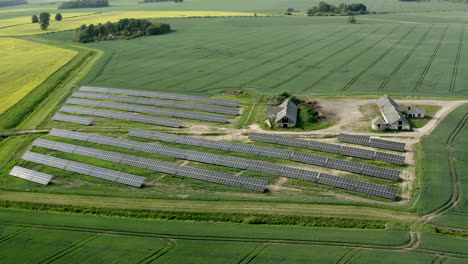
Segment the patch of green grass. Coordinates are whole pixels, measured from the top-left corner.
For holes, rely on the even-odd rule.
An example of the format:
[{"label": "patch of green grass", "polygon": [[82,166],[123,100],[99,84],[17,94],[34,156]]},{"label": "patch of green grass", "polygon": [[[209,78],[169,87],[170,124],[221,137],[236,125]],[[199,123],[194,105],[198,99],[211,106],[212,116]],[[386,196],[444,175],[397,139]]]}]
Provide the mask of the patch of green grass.
[{"label": "patch of green grass", "polygon": [[408,118],[408,122],[409,121],[412,128],[421,128],[425,126],[431,119],[435,113],[441,109],[441,106],[427,105],[415,105],[418,107],[424,107],[426,110],[426,114],[424,118]]}]

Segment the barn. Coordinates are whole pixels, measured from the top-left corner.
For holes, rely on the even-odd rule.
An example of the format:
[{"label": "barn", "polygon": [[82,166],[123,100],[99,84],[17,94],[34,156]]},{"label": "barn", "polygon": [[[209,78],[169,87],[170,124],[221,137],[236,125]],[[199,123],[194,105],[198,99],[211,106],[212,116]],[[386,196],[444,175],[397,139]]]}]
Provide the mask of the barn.
[{"label": "barn", "polygon": [[379,117],[372,120],[372,128],[375,130],[383,130],[387,129],[394,130],[410,130],[410,124],[406,117],[399,111],[400,107],[393,99],[386,95],[377,100],[377,104],[383,117],[383,119]]},{"label": "barn", "polygon": [[298,110],[297,105],[293,103],[290,99],[286,99],[282,104],[277,107],[269,107],[267,110],[267,114],[268,118],[273,119],[274,119],[274,126],[278,127],[279,128],[288,128],[293,127],[296,125],[297,121],[297,114]]}]

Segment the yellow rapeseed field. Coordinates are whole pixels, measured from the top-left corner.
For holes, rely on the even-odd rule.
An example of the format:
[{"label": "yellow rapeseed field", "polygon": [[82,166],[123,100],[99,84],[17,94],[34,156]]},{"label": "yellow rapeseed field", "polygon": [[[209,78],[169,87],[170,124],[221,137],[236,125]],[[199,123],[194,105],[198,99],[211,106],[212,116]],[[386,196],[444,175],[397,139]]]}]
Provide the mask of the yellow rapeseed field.
[{"label": "yellow rapeseed field", "polygon": [[[104,23],[108,21],[115,22],[123,18],[172,18],[195,17],[230,17],[253,16],[255,15],[252,13],[228,12],[214,11],[112,11],[114,12],[96,13],[69,13],[63,14],[64,18],[62,21],[58,22],[53,19],[50,20],[50,24],[48,31],[54,32],[73,29],[77,28],[83,24],[93,24]],[[15,25],[10,27],[0,28],[0,36],[17,36],[38,34],[45,33],[44,31],[40,30],[39,25],[30,23],[31,17],[16,17],[16,18],[0,20],[0,27]]]},{"label": "yellow rapeseed field", "polygon": [[0,40],[0,105],[0,115],[21,100],[57,70],[71,60],[78,52],[19,39],[2,37]]}]

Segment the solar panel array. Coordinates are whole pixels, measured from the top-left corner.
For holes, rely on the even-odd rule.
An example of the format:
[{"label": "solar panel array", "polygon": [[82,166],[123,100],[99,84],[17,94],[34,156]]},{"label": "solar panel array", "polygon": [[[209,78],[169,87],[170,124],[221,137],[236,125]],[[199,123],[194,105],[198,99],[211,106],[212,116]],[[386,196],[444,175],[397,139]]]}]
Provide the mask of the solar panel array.
[{"label": "solar panel array", "polygon": [[66,115],[64,114],[57,113],[53,116],[53,120],[62,121],[67,122],[80,124],[85,125],[90,125],[92,121],[92,118],[81,117],[79,116]]},{"label": "solar panel array", "polygon": [[129,104],[125,104],[83,99],[70,98],[65,102],[68,104],[90,106],[121,110],[143,113],[146,113],[159,115],[184,118],[191,119],[224,123],[228,123],[229,116],[220,115],[199,113],[169,109],[149,107]]},{"label": "solar panel array", "polygon": [[269,134],[255,133],[251,133],[249,137],[250,140],[258,141],[290,146],[307,149],[338,154],[347,156],[356,157],[364,159],[384,161],[394,164],[400,165],[404,165],[405,157],[398,155],[386,153],[370,150],[362,149],[340,145],[306,140],[274,135]]},{"label": "solar panel array", "polygon": [[368,146],[385,149],[404,152],[405,150],[405,144],[403,143],[384,140],[379,139],[370,137],[353,135],[345,134],[340,134],[338,140],[344,142]]},{"label": "solar panel array", "polygon": [[136,115],[131,113],[127,113],[110,111],[96,109],[75,107],[67,106],[63,106],[59,111],[63,112],[80,114],[112,118],[117,119],[134,121],[144,123],[154,124],[164,126],[172,127],[176,127],[176,128],[180,127],[182,122],[180,120],[163,118],[145,115]]},{"label": "solar panel array", "polygon": [[267,182],[262,180],[237,176],[218,172],[182,166],[174,164],[157,161],[118,153],[80,146],[43,139],[36,139],[33,143],[34,146],[85,156],[109,161],[132,166],[143,168],[174,175],[185,177],[221,184],[257,191],[264,192],[266,188]]},{"label": "solar panel array", "polygon": [[47,185],[50,181],[52,177],[52,175],[47,174],[28,169],[17,166],[14,166],[12,170],[10,171],[10,175],[18,177],[23,179],[26,180],[38,183],[43,185]]},{"label": "solar panel array", "polygon": [[133,97],[114,95],[94,93],[82,92],[74,92],[71,97],[85,98],[90,99],[96,99],[112,101],[131,103],[138,104],[177,108],[192,110],[214,113],[224,114],[231,115],[239,115],[239,109],[230,107],[215,106],[200,104],[177,101],[171,100],[162,100],[145,98],[137,97]]},{"label": "solar panel array", "polygon": [[[145,178],[131,174],[108,169],[100,167],[72,161],[54,157],[33,152],[28,151],[23,155],[23,159],[33,162],[49,166],[73,172],[91,176],[102,179],[116,182],[136,187],[140,187],[144,182]],[[63,150],[68,150],[73,148],[69,148],[63,147]]]},{"label": "solar panel array", "polygon": [[172,100],[196,102],[217,105],[233,107],[237,107],[239,104],[237,101],[220,99],[215,99],[204,97],[183,95],[179,94],[175,94],[154,92],[132,90],[118,89],[110,88],[92,87],[82,86],[79,91],[86,92],[106,93],[111,94],[115,94],[137,96],[155,98]]},{"label": "solar panel array", "polygon": [[398,180],[400,171],[392,169],[385,168],[338,159],[307,153],[276,148],[266,147],[236,143],[216,141],[166,133],[151,131],[132,129],[129,133],[130,136],[152,139],[156,140],[181,144],[190,145],[229,151],[246,153],[256,155],[291,160],[323,167],[367,175],[392,180]]},{"label": "solar panel array", "polygon": [[397,189],[381,185],[363,182],[342,177],[325,174],[307,170],[299,169],[258,161],[219,155],[176,148],[145,143],[129,140],[91,134],[58,129],[52,129],[49,135],[60,137],[79,140],[106,145],[114,146],[129,149],[168,156],[205,163],[241,169],[267,173],[280,176],[304,180],[333,186],[341,188],[365,193],[390,199],[396,199]]}]

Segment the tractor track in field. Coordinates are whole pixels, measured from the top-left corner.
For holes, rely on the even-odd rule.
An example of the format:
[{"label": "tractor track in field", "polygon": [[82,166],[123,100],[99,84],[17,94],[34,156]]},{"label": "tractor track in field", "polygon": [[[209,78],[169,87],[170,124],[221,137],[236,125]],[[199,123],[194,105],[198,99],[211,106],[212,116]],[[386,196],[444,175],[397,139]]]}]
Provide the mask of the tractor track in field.
[{"label": "tractor track in field", "polygon": [[30,230],[30,228],[26,228],[28,227],[21,229],[14,232],[6,236],[0,238],[0,244],[1,244],[8,241],[13,238],[26,232]]},{"label": "tractor track in field", "polygon": [[[282,54],[262,62],[258,65],[255,65],[244,69],[239,72],[236,72],[236,73],[210,83],[209,83],[203,86],[205,87],[209,87],[225,80],[239,75],[252,69],[259,67],[259,65],[264,65],[277,59],[283,57],[283,55]],[[263,51],[265,54],[272,51],[286,47],[287,47],[293,43],[298,42],[305,40],[313,35],[314,34],[310,34],[306,36],[306,37],[295,40],[282,45],[279,47],[270,49],[267,51]],[[293,49],[293,50],[289,51],[289,53],[292,53],[305,47],[311,44],[309,42],[308,44],[299,46],[299,47]],[[224,69],[232,66],[232,64],[222,68]],[[318,39],[311,43],[313,43],[320,40],[321,39]]]},{"label": "tractor track in field", "polygon": [[68,247],[66,248],[39,262],[40,264],[51,263],[52,263],[69,254],[81,248],[90,242],[98,238],[99,237],[98,233],[93,235],[85,238],[74,243]]},{"label": "tractor track in field", "polygon": [[[180,65],[189,64],[194,61],[198,61],[212,56],[215,55],[224,53],[227,51],[233,51],[239,49],[244,50],[244,52],[237,53],[236,55],[238,54],[242,54],[246,52],[250,51],[249,46],[253,44],[258,44],[258,42],[247,41],[237,46],[233,47],[223,50],[219,50],[215,52],[210,53],[204,56],[197,58],[184,60],[183,62],[177,63],[169,67],[159,70],[158,73],[164,72],[176,67]],[[191,67],[195,68],[201,68],[207,65],[210,65],[214,63],[213,61],[210,61],[197,65]],[[260,46],[260,47],[266,44],[263,43],[260,45],[256,45],[252,48],[256,49]],[[284,38],[280,38],[279,42],[290,37],[288,36]],[[248,36],[253,35],[254,35],[254,33],[253,33]],[[237,37],[233,39],[237,39],[239,37]],[[209,43],[211,42],[206,42]]]},{"label": "tractor track in field", "polygon": [[[203,87],[207,87],[223,81],[226,79],[231,78],[249,70],[258,67],[257,65],[250,67],[241,71],[224,78],[208,84],[203,86]],[[279,46],[279,47],[270,49],[267,51],[262,53],[264,53],[269,52],[287,47],[294,43],[303,41],[313,35],[314,34],[310,34],[305,37],[284,44]],[[314,42],[305,44],[298,47],[294,48],[287,53],[293,53],[306,47],[313,43],[320,41],[329,37],[330,36],[325,36],[327,37],[317,39]],[[280,55],[275,57],[261,63],[260,65],[263,65],[273,61],[284,56],[285,55]],[[207,76],[208,75],[213,74],[213,72],[209,72],[200,76],[187,80],[188,81],[192,81],[201,77]],[[231,67],[236,64],[244,62],[242,61],[238,61],[240,62],[232,63],[220,69],[223,69]],[[345,30],[340,30],[335,33],[340,33]],[[180,85],[180,83],[179,83],[175,85]]]},{"label": "tractor track in field", "polygon": [[459,134],[462,129],[464,128],[468,121],[468,113],[463,116],[463,117],[452,132],[450,134],[446,141],[448,153],[447,159],[449,167],[449,175],[452,189],[451,196],[445,203],[431,212],[424,215],[420,218],[423,222],[428,222],[454,207],[460,202],[461,196],[461,184],[459,178],[458,172],[456,166],[456,160],[453,143]]},{"label": "tractor track in field", "polygon": [[[289,46],[294,43],[303,41],[313,35],[313,33],[308,35],[297,40],[294,40],[281,45],[278,47],[273,47],[266,51],[262,51],[262,53],[265,53],[280,49],[282,49]],[[193,81],[193,80],[197,79],[213,74],[213,72],[207,72],[203,74],[190,79],[185,80],[170,86],[169,87],[177,86],[184,83]],[[227,65],[217,69],[217,71],[223,70],[223,69],[231,67],[244,62],[245,61],[241,60],[239,61],[234,63],[230,63]],[[263,44],[257,45],[255,45],[254,50],[256,50],[265,46],[265,43],[261,43]],[[211,61],[198,66],[196,67],[200,67],[212,64],[217,61]],[[252,49],[248,49],[236,54],[236,56],[240,54],[244,54],[252,51],[250,50]],[[219,82],[228,78],[238,75],[238,74],[223,78],[222,80],[216,82]],[[287,36],[289,37],[279,39],[281,40],[285,39],[289,39],[291,37]],[[275,57],[275,58],[279,58],[283,56],[283,55]],[[298,49],[294,49],[294,50],[289,52],[294,52]],[[205,87],[212,84],[207,84],[209,85],[204,85],[204,88]],[[300,47],[302,48],[306,46],[306,45],[302,46]],[[211,54],[207,56],[211,56],[213,54]],[[273,59],[269,61],[273,61],[275,59]],[[270,42],[269,40],[267,44]],[[250,44],[253,42],[248,43]],[[220,60],[222,59],[217,59]]]},{"label": "tractor track in field", "polygon": [[459,40],[454,66],[451,78],[450,89],[449,87],[449,92],[454,92],[455,90],[456,83],[458,72],[459,64],[462,51],[463,44],[464,38],[464,34],[465,28],[463,25],[462,27]]},{"label": "tractor track in field", "polygon": [[256,247],[246,255],[239,261],[238,260],[237,264],[247,264],[252,263],[253,260],[262,252],[272,244],[264,243],[262,244],[261,244]]},{"label": "tractor track in field", "polygon": [[395,76],[406,63],[417,49],[419,48],[429,33],[433,26],[432,24],[421,37],[417,43],[414,46],[406,55],[403,59],[395,68],[385,79],[377,89],[377,90],[382,91],[387,85]]},{"label": "tractor track in field", "polygon": [[355,249],[382,249],[390,251],[404,251],[413,250],[433,255],[441,255],[459,258],[468,258],[468,254],[457,253],[425,249],[418,249],[417,246],[419,245],[413,237],[408,241],[400,245],[383,245],[348,242],[303,240],[293,239],[261,238],[218,236],[205,236],[185,235],[154,233],[150,233],[130,231],[115,231],[108,229],[84,228],[60,226],[31,224],[9,223],[3,223],[8,225],[42,229],[84,232],[88,232],[100,234],[123,235],[138,237],[143,237],[169,239],[175,240],[180,239],[196,241],[239,242],[249,242],[275,244],[309,245],[321,245],[328,246],[347,247]]},{"label": "tractor track in field", "polygon": [[354,256],[360,252],[360,250],[358,249],[350,249],[349,251],[342,255],[340,259],[335,263],[338,264],[342,264],[349,263],[349,262]]},{"label": "tractor track in field", "polygon": [[[294,58],[293,60],[289,61],[281,66],[274,69],[262,75],[250,80],[245,83],[241,85],[241,87],[245,87],[246,86],[250,83],[252,83],[270,76],[279,71],[283,69],[284,69],[284,65],[293,65],[297,63],[298,61],[303,60],[311,56],[316,53],[321,51],[324,47],[329,47],[346,39],[354,34],[364,30],[366,27],[363,28],[358,30],[354,31],[337,40],[331,42],[314,49],[314,50],[306,55],[302,56],[298,58]],[[336,34],[332,34],[325,37],[315,42],[320,41],[330,38],[334,36],[338,33],[341,33],[339,32],[334,33]],[[313,43],[307,43],[309,44],[304,46],[307,46]]]},{"label": "tractor track in field", "polygon": [[392,51],[408,36],[410,35],[410,34],[417,26],[415,25],[404,35],[395,43],[383,53],[375,60],[360,72],[347,83],[344,87],[339,90],[341,91],[346,91],[361,77],[365,74],[377,64]]},{"label": "tractor track in field", "polygon": [[158,250],[150,255],[139,262],[137,263],[140,264],[147,264],[151,263],[156,260],[163,256],[169,252],[177,246],[175,239],[166,239],[166,247],[163,248]]},{"label": "tractor track in field", "polygon": [[[335,73],[351,63],[358,58],[364,55],[366,53],[362,52],[364,53],[359,53],[348,60],[347,61],[331,70],[309,86],[302,90],[301,92],[307,92],[314,88],[315,87]],[[366,51],[367,51],[374,48],[392,34],[398,29],[402,26],[398,24],[398,26],[384,36],[383,37],[364,49]]]},{"label": "tractor track in field", "polygon": [[94,77],[91,79],[89,83],[94,83],[102,74],[108,65],[115,55],[116,54],[116,50],[113,48],[111,48],[112,50],[111,54],[106,60]]},{"label": "tractor track in field", "polygon": [[324,62],[338,55],[344,51],[352,47],[361,42],[382,28],[384,26],[379,26],[381,27],[378,27],[373,31],[369,33],[355,41],[329,55],[321,60],[315,63],[311,66],[304,69],[284,80],[270,87],[271,88],[276,89],[282,86],[287,83],[296,79],[300,76],[308,72]]},{"label": "tractor track in field", "polygon": [[447,26],[441,36],[441,37],[438,42],[436,47],[431,55],[431,56],[424,69],[418,80],[417,84],[415,86],[412,91],[414,92],[418,92],[419,91],[422,84],[435,58],[436,57],[445,37],[448,30],[448,26]]}]

